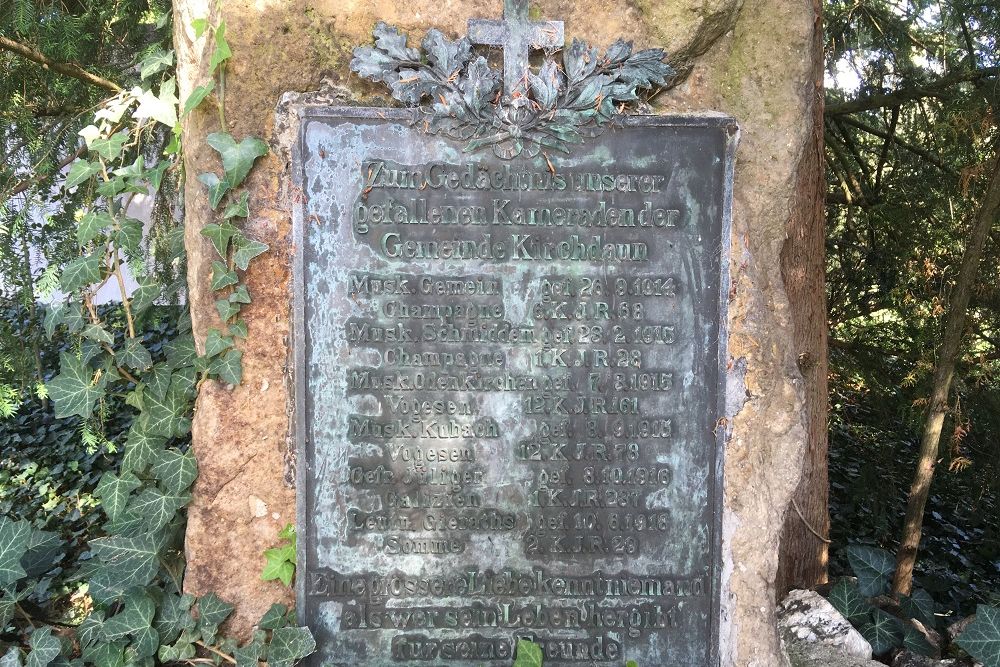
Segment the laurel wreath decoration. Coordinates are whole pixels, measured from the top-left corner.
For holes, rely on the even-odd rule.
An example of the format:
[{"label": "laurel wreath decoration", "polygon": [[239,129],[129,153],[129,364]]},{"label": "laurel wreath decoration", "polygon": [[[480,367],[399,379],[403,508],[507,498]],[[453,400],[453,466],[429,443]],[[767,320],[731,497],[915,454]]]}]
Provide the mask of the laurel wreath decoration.
[{"label": "laurel wreath decoration", "polygon": [[379,21],[374,30],[375,45],[356,48],[350,66],[353,71],[370,80],[387,84],[395,100],[420,109],[425,130],[465,141],[467,153],[488,146],[503,160],[523,154],[533,158],[546,148],[568,153],[570,146],[600,132],[613,116],[639,101],[637,90],[663,87],[676,72],[664,61],[665,53],[661,48],[633,52],[632,43],[619,38],[599,57],[598,50],[575,38],[562,52],[561,63],[548,53],[537,72],[526,71],[526,80],[507,96],[502,93],[502,74],[490,66],[484,56],[474,54],[472,44],[466,36],[452,42],[436,29],[428,30],[419,49],[406,46],[407,36],[396,28]]}]

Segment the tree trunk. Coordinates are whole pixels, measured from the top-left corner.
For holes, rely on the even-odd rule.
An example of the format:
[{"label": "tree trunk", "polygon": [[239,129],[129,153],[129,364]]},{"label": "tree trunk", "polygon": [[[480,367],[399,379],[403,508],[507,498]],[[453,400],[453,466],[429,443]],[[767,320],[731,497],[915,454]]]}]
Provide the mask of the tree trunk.
[{"label": "tree trunk", "polygon": [[[823,134],[823,82],[819,78],[814,85],[813,131],[809,147],[800,161],[795,205],[786,227],[787,237],[781,253],[782,276],[788,296],[794,330],[793,337],[799,369],[805,383],[806,449],[802,465],[802,476],[784,521],[776,582],[776,593],[779,600],[792,588],[811,588],[826,581],[829,524],[827,458],[828,449],[827,316],[825,297],[825,230]],[[822,40],[816,40],[813,59],[822,64]],[[821,35],[820,10],[817,2],[817,33]]]},{"label": "tree trunk", "polygon": [[922,435],[918,462],[910,490],[893,583],[893,594],[910,594],[914,565],[921,536],[924,511],[935,469],[943,424],[947,410],[948,397],[967,319],[967,309],[986,240],[1000,210],[1000,151],[993,159],[989,183],[960,266],[960,270],[946,317],[945,329],[934,370],[931,395]]}]

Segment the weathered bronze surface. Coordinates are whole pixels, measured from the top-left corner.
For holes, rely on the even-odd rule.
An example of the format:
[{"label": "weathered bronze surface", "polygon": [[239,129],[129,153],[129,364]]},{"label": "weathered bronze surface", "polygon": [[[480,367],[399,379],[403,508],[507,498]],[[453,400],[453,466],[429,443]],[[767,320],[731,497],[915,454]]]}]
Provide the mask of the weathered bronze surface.
[{"label": "weathered bronze surface", "polygon": [[294,168],[299,188],[295,245],[295,418],[298,452],[299,614],[318,637],[317,665],[509,665],[518,636],[540,641],[548,665],[625,664],[709,667],[718,663],[722,427],[730,198],[736,125],[723,117],[637,117],[625,119],[568,155],[500,160],[487,153],[464,153],[460,142],[419,131],[410,112],[379,109],[304,110]]}]

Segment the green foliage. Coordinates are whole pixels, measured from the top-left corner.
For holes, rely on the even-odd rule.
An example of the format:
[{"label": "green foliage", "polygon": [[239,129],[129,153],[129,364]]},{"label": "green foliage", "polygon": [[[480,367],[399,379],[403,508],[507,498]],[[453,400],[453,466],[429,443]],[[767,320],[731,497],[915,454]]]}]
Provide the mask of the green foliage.
[{"label": "green foliage", "polygon": [[858,628],[861,633],[870,644],[875,655],[883,655],[895,648],[902,646],[903,640],[903,628],[897,618],[879,609],[873,609],[866,621]]},{"label": "green foliage", "polygon": [[892,581],[892,576],[895,569],[895,559],[892,554],[882,549],[857,545],[853,545],[847,548],[848,559],[855,575],[858,579],[858,585],[861,595],[868,597],[872,597],[884,594],[888,591]]},{"label": "green foliage", "polygon": [[829,592],[828,599],[837,610],[854,625],[871,645],[875,655],[885,655],[894,649],[905,647],[915,653],[928,656],[933,655],[933,648],[924,637],[908,620],[915,619],[932,628],[936,626],[937,620],[934,614],[935,603],[925,591],[917,590],[900,605],[900,611],[908,616],[902,617],[888,613],[874,604],[873,599],[888,592],[895,568],[895,557],[887,551],[873,547],[853,545],[848,548],[847,558],[853,567],[857,582],[845,579],[836,583]]},{"label": "green foliage", "polygon": [[514,663],[514,667],[542,667],[543,661],[543,655],[541,646],[530,640],[518,638]]},{"label": "green foliage", "polygon": [[[6,319],[0,338],[33,340],[31,355],[2,365],[12,379],[25,376],[25,367],[34,362],[35,397],[0,374],[0,385],[18,393],[3,401],[11,418],[0,426],[4,450],[0,465],[0,650],[3,662],[41,667],[66,663],[150,667],[157,662],[201,662],[239,655],[243,664],[254,665],[263,660],[286,667],[315,649],[309,630],[290,626],[291,612],[269,612],[247,647],[220,635],[219,629],[233,608],[212,594],[197,598],[182,593],[184,515],[198,468],[187,443],[197,386],[214,378],[234,384],[241,380],[241,354],[233,344],[247,333],[245,322],[233,322],[233,332],[216,331],[205,356],[198,356],[185,309],[156,306],[154,302],[172,298],[183,275],[163,267],[183,267],[183,247],[172,219],[143,238],[143,223],[126,215],[134,194],[171,197],[180,172],[178,112],[172,53],[157,42],[138,55],[135,84],[99,103],[90,123],[73,134],[83,139],[83,147],[65,149],[65,175],[45,187],[59,194],[66,213],[58,227],[32,228],[39,197],[16,203],[14,218],[0,218],[0,233],[16,240],[0,257],[0,270],[19,261],[16,317]],[[231,221],[249,216],[248,195],[239,188],[267,144],[251,137],[237,142],[226,133],[215,133],[209,141],[220,153],[224,185],[213,194],[213,206],[227,205],[220,219],[232,233],[218,240],[222,278],[214,284],[235,315],[252,299],[241,275],[265,249]],[[35,278],[28,253],[36,247],[57,249],[45,254],[44,289],[50,294],[57,283],[63,294],[47,308],[37,305]],[[168,33],[169,9],[151,9],[144,16],[160,16],[144,39]],[[222,25],[214,29],[216,48],[213,71],[230,56]],[[119,286],[119,303],[104,308],[93,297],[102,285]],[[214,83],[201,87],[184,105],[188,113],[217,89]],[[61,641],[51,630],[60,619],[73,621],[72,641]],[[123,269],[126,262],[140,287],[131,294],[125,291]],[[45,176],[31,175],[29,189],[45,182]]]},{"label": "green foliage", "polygon": [[873,610],[872,606],[860,591],[855,583],[845,579],[840,581],[832,587],[828,598],[832,605],[846,618],[850,621],[860,623],[869,618]]},{"label": "green foliage", "polygon": [[957,644],[980,662],[986,667],[1000,667],[1000,608],[991,606],[979,605],[975,619],[956,640]]},{"label": "green foliage", "polygon": [[261,579],[266,581],[279,580],[286,586],[291,586],[296,567],[296,553],[297,543],[295,530],[293,525],[289,523],[278,533],[278,538],[285,543],[277,547],[266,549],[264,553],[266,563],[261,575]]}]

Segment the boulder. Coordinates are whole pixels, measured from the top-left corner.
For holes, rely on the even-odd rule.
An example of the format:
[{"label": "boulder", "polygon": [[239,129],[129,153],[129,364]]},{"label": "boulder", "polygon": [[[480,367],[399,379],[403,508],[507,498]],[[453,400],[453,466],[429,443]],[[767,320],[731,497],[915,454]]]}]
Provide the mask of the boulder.
[{"label": "boulder", "polygon": [[950,659],[940,660],[923,656],[904,650],[897,654],[894,658],[891,667],[982,667],[979,663],[975,663],[972,659]]},{"label": "boulder", "polygon": [[794,639],[782,641],[791,667],[886,667],[882,663],[845,654],[841,650],[830,645],[816,642],[806,642]]},{"label": "boulder", "polygon": [[820,644],[831,647],[841,654],[866,661],[870,661],[872,657],[872,648],[868,641],[824,598],[814,591],[804,590],[792,590],[778,607],[778,623],[779,633],[786,647],[804,644]]}]

